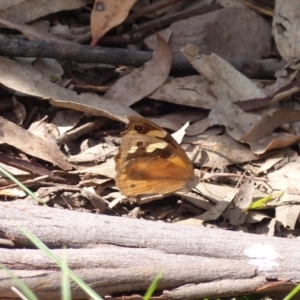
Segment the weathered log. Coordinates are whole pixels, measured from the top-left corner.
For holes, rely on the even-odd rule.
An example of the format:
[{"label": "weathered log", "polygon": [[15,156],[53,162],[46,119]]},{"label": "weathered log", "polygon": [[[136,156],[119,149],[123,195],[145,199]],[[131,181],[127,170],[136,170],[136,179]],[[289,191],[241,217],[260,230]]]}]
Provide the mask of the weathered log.
[{"label": "weathered log", "polygon": [[[79,276],[102,296],[123,293],[134,293],[145,290],[159,271],[163,269],[164,275],[157,290],[159,299],[192,299],[251,293],[262,293],[266,292],[270,295],[285,295],[300,279],[300,265],[296,263],[299,259],[298,252],[300,241],[212,229],[157,222],[84,213],[25,204],[8,203],[0,203],[0,239],[9,239],[14,245],[13,249],[0,248],[0,262],[6,265],[28,285],[40,299],[54,299],[60,296],[60,272],[57,266],[38,250],[32,249],[16,249],[23,247],[32,248],[31,243],[21,233],[16,224],[26,227],[36,235],[59,256],[63,253],[60,249],[65,244],[70,249],[66,250],[69,265]],[[0,271],[0,297],[15,297],[10,288],[12,283],[5,271]],[[72,299],[79,299],[86,295],[73,284],[72,289]]]}]

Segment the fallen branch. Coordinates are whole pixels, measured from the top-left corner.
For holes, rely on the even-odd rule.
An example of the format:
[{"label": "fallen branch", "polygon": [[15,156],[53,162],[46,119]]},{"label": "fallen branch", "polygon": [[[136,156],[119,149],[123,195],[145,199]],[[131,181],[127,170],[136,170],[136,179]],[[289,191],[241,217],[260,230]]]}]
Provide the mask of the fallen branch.
[{"label": "fallen branch", "polygon": [[[296,263],[299,257],[298,252],[300,241],[213,229],[203,228],[149,221],[92,214],[11,202],[9,203],[0,203],[0,243],[6,246],[13,243],[15,249],[9,249],[0,248],[1,263],[5,264],[24,280],[40,299],[51,299],[58,298],[60,293],[60,271],[47,257],[38,250],[28,249],[16,249],[22,247],[32,248],[31,242],[24,237],[15,224],[28,228],[51,248],[59,248],[52,251],[59,256],[63,254],[61,248],[64,244],[69,248],[77,249],[67,249],[68,265],[85,281],[102,296],[118,293],[134,293],[145,290],[159,271],[163,269],[164,275],[156,293],[160,294],[159,299],[198,299],[206,297],[216,297],[249,293],[266,293],[277,296],[286,294],[300,279],[300,266]],[[14,297],[11,288],[12,282],[4,271],[0,271],[0,297]],[[78,299],[86,296],[76,286],[72,285],[72,299]]]},{"label": "fallen branch", "polygon": [[[67,44],[50,41],[30,41],[6,39],[0,43],[0,56],[19,57],[34,57],[51,58],[75,61],[83,63],[100,63],[138,67],[143,65],[152,58],[152,52],[142,51],[137,51],[115,48],[94,47],[72,43]],[[261,60],[254,59],[247,61],[241,59],[233,58],[228,60],[234,67],[250,78],[273,78],[276,71],[284,67],[285,62],[279,62],[273,59]],[[197,73],[186,59],[181,55],[177,55],[173,57],[172,70],[174,72],[193,74]]]}]

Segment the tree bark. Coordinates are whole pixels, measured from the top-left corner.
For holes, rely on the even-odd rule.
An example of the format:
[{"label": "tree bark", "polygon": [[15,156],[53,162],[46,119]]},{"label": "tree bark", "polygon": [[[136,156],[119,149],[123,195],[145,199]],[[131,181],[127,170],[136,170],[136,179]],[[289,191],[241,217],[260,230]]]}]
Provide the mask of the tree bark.
[{"label": "tree bark", "polygon": [[[69,265],[79,276],[102,296],[112,295],[113,299],[127,299],[116,296],[122,293],[136,295],[136,291],[144,292],[161,269],[165,272],[157,290],[157,299],[200,299],[208,297],[233,296],[250,293],[265,293],[282,297],[300,280],[299,249],[300,241],[206,228],[201,228],[174,224],[92,214],[12,202],[0,203],[0,242],[5,248],[0,248],[0,262],[8,267],[27,284],[40,299],[52,299],[60,297],[60,285],[61,277],[59,268],[39,250],[35,250],[27,239],[19,230],[16,224],[26,227],[53,250],[56,255],[61,256],[63,251],[60,247],[64,245],[71,249],[66,250]],[[11,290],[12,281],[5,271],[0,271],[0,299],[6,297],[16,297]],[[87,296],[78,287],[72,284],[72,299],[79,299]],[[142,299],[141,295],[128,299]]]},{"label": "tree bark", "polygon": [[[75,61],[83,63],[100,63],[122,65],[140,67],[152,58],[152,52],[142,51],[137,51],[115,48],[93,47],[85,45],[81,45],[74,43],[59,43],[51,41],[30,41],[6,39],[0,43],[0,56],[19,57],[34,57],[51,58]],[[284,67],[285,63],[282,61],[277,61],[273,59],[259,60],[255,59],[247,61],[236,58],[228,58],[227,61],[233,65],[238,70],[251,78],[273,78],[276,71]],[[197,73],[186,59],[181,55],[173,56],[172,71],[182,74],[195,74]]]}]

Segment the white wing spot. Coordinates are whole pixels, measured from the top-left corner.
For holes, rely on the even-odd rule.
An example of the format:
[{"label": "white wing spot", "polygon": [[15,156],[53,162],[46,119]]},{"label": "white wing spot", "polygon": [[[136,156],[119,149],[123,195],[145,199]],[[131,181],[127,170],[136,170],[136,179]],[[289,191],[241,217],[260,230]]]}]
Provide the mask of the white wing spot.
[{"label": "white wing spot", "polygon": [[136,146],[131,147],[128,151],[128,153],[135,153],[138,149],[138,147]]},{"label": "white wing spot", "polygon": [[152,137],[163,138],[167,136],[167,132],[158,130],[152,130],[146,133],[147,135]]},{"label": "white wing spot", "polygon": [[160,143],[149,144],[151,145],[147,146],[146,151],[147,153],[151,153],[157,149],[163,149],[167,147],[169,145],[165,142],[158,142]]}]

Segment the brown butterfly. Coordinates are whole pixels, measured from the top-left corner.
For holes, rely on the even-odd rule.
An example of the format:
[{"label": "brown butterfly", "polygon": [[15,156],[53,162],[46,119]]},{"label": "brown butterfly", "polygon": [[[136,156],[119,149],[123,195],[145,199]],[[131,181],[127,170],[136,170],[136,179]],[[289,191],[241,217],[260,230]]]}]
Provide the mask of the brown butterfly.
[{"label": "brown butterfly", "polygon": [[159,194],[166,195],[181,190],[190,190],[195,187],[199,180],[194,174],[194,170],[193,165],[184,151],[174,139],[171,135],[159,126],[144,118],[135,116],[127,116],[129,123],[126,131],[122,133],[122,142],[118,153],[115,157],[117,175],[115,179],[117,186],[123,195],[136,197],[134,196],[149,194]]}]

